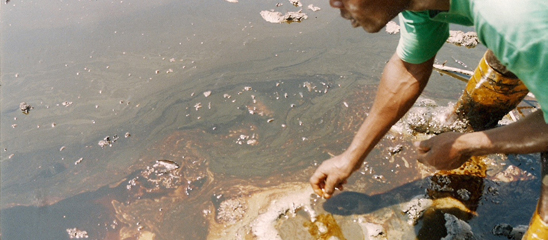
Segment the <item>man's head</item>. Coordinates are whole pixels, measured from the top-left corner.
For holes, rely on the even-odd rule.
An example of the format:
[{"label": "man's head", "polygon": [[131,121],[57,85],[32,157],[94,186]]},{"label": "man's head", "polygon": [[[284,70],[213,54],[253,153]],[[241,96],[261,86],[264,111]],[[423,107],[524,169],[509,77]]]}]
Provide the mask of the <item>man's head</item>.
[{"label": "man's head", "polygon": [[428,10],[449,10],[449,0],[330,0],[330,5],[334,8],[340,9],[342,17],[351,21],[353,27],[361,26],[366,31],[372,33],[380,31],[388,22],[394,18],[401,12],[405,10],[417,11]]}]

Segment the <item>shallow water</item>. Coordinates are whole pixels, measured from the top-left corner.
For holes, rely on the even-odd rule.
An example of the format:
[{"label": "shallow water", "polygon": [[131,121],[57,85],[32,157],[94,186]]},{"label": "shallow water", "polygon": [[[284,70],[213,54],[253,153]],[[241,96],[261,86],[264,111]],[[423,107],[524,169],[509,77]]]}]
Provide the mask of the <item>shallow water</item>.
[{"label": "shallow water", "polygon": [[[131,239],[146,231],[154,233],[157,239],[207,239],[210,216],[223,200],[255,192],[287,182],[305,183],[317,164],[346,148],[370,106],[383,66],[394,51],[399,36],[384,33],[370,34],[354,29],[323,1],[302,1],[309,18],[300,23],[274,24],[262,20],[260,11],[274,9],[282,12],[299,10],[288,2],[277,8],[276,1],[240,1],[236,3],[221,1],[49,1],[12,1],[1,6],[2,47],[1,172],[1,235],[3,239],[68,239],[67,229],[75,228],[86,231],[91,239]],[[351,179],[349,189],[370,195],[383,194],[413,181],[422,181],[412,157],[409,140],[397,137],[386,139],[372,152],[362,172]],[[497,239],[488,234],[491,227],[503,218],[491,209],[520,204],[524,209],[512,216],[511,224],[527,224],[538,184],[516,182],[525,192],[509,201],[497,197],[485,198],[477,209],[492,222],[477,230],[487,239]],[[161,158],[180,164],[180,179],[174,186],[151,190],[154,186],[144,180],[143,172]],[[424,96],[443,105],[458,98],[465,84],[448,77],[434,74]],[[447,45],[438,56],[438,62],[460,67],[453,58],[474,67],[485,48],[467,49]],[[539,170],[534,156],[523,156],[513,164],[527,167],[536,174]],[[387,149],[401,143],[408,153],[391,157]],[[27,116],[19,108],[21,101],[33,106]],[[320,7],[321,11],[313,12],[306,9],[308,3]],[[402,190],[416,196],[425,191],[420,190]],[[108,136],[112,145],[98,146]],[[470,221],[484,221],[480,216]]]}]

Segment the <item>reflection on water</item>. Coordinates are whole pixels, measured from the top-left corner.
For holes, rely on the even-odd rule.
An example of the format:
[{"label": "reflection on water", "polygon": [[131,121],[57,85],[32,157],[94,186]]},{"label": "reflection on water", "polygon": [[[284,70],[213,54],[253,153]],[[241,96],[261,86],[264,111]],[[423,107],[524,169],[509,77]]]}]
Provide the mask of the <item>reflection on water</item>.
[{"label": "reflection on water", "polygon": [[[234,220],[253,222],[269,197],[274,199],[288,192],[305,190],[308,178],[317,164],[344,149],[368,112],[384,62],[390,58],[398,38],[387,34],[369,34],[353,29],[323,2],[302,2],[319,6],[321,11],[302,10],[310,17],[299,24],[274,24],[264,21],[259,12],[274,8],[281,12],[299,10],[289,3],[276,7],[276,1],[163,1],[89,1],[67,2],[11,1],[1,7],[2,40],[1,177],[1,237],[8,239],[68,239],[67,229],[84,230],[91,239],[214,239],[230,229],[252,231]],[[337,223],[346,239],[359,238],[356,214],[380,213],[425,192],[425,171],[414,161],[409,136],[391,132],[373,151],[361,170],[350,179],[347,192],[314,207],[328,224]],[[491,226],[503,222],[502,209],[520,208],[509,213],[511,224],[526,224],[534,207],[538,183],[528,178],[527,171],[537,177],[538,167],[534,156],[519,156],[502,163],[520,167],[509,170],[498,163],[491,163],[483,186],[473,191],[482,191],[475,215],[469,222],[475,231],[490,239]],[[464,84],[434,75],[425,95],[443,104],[457,99]],[[304,226],[311,216],[298,211],[295,215],[279,220],[280,235],[289,240],[293,236],[309,236],[315,225]],[[483,50],[465,50],[449,46],[438,55],[440,62],[455,57],[472,65],[482,56]],[[180,167],[168,170],[156,160],[169,160]],[[391,222],[385,228],[408,229]],[[521,191],[519,195],[509,194],[515,187]]]}]

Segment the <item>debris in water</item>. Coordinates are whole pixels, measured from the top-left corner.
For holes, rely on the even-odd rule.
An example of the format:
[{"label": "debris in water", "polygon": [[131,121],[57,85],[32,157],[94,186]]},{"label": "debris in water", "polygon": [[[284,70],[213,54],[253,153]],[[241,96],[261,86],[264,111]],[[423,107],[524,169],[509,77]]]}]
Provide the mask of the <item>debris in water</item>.
[{"label": "debris in water", "polygon": [[176,163],[170,160],[157,160],[155,164],[152,166],[155,168],[162,168],[166,171],[171,171],[175,170],[179,168],[179,165]]},{"label": "debris in water", "polygon": [[386,24],[386,26],[385,31],[390,34],[396,34],[400,32],[400,27],[396,22],[392,21],[391,21]]},{"label": "debris in water", "polygon": [[200,102],[198,104],[197,102],[194,106],[194,107],[196,110],[197,112],[202,106]]},{"label": "debris in water", "polygon": [[205,91],[207,92],[203,92],[203,94],[206,98],[210,96],[211,95],[211,91]]},{"label": "debris in water", "polygon": [[71,105],[72,105],[73,102],[65,101],[62,103],[63,106],[68,107]]},{"label": "debris in water", "polygon": [[305,222],[304,225],[308,230],[311,235],[317,239],[337,239],[341,240],[346,239],[343,234],[341,227],[337,223],[332,214],[321,214],[316,217],[315,221],[311,222]]},{"label": "debris in water", "polygon": [[112,147],[112,144],[118,140],[118,137],[119,136],[115,135],[111,138],[110,136],[106,136],[104,139],[99,141],[98,144],[101,148],[103,148],[107,146]]},{"label": "debris in water", "polygon": [[75,162],[74,164],[76,165],[80,164],[83,160],[83,157],[82,157],[76,161]]},{"label": "debris in water", "polygon": [[504,236],[508,238],[509,239],[522,239],[523,236],[528,229],[528,226],[524,225],[519,225],[515,227],[512,227],[512,226],[508,224],[503,223],[497,225],[493,228],[492,233],[496,236]]},{"label": "debris in water", "polygon": [[300,0],[289,0],[289,2],[293,5],[297,7],[301,7],[302,6],[302,2],[301,4]]},{"label": "debris in water", "polygon": [[128,138],[132,135],[128,132],[126,132],[124,136],[126,138]]},{"label": "debris in water", "polygon": [[238,3],[238,0],[224,0],[227,2],[234,3]]},{"label": "debris in water", "polygon": [[460,198],[464,201],[468,201],[470,198],[471,192],[466,189],[460,189],[456,191],[458,192],[457,193]]},{"label": "debris in water", "polygon": [[477,46],[479,44],[479,40],[476,32],[469,32],[465,33],[461,31],[450,31],[450,36],[447,40],[446,42],[451,43],[458,46],[463,46],[469,48],[473,48]]},{"label": "debris in water", "polygon": [[305,82],[304,81],[303,86],[306,87],[309,92],[311,92],[316,89],[316,86],[313,84],[309,82]]},{"label": "debris in water", "polygon": [[67,148],[64,146],[62,146],[59,150],[60,151],[62,151]]},{"label": "debris in water", "polygon": [[70,229],[66,229],[66,230],[68,234],[70,239],[74,239],[87,238],[89,237],[87,231],[76,229],[78,228],[72,228]]},{"label": "debris in water", "polygon": [[393,147],[389,147],[388,149],[389,153],[391,156],[396,154],[402,151],[403,149],[403,145],[399,144]]},{"label": "debris in water", "polygon": [[475,240],[476,238],[473,233],[469,224],[453,215],[445,212],[444,217],[446,221],[445,225],[447,230],[447,235],[443,238],[440,240]]},{"label": "debris in water", "polygon": [[307,19],[309,17],[304,13],[302,13],[300,9],[298,12],[287,12],[284,16],[283,14],[279,12],[269,11],[261,11],[260,13],[264,20],[268,22],[275,23],[283,23],[300,22],[303,20]]},{"label": "debris in water", "polygon": [[247,205],[245,199],[237,198],[229,199],[222,202],[221,203],[217,211],[217,215],[216,217],[217,221],[228,224],[233,224],[242,219],[243,219],[247,210]]},{"label": "debris in water", "polygon": [[455,62],[462,66],[466,68],[468,68],[468,66],[464,63],[462,61],[458,60],[453,57],[452,57]]},{"label": "debris in water", "polygon": [[25,115],[29,114],[30,110],[34,108],[33,107],[25,102],[21,102],[20,105],[20,109]]},{"label": "debris in water", "polygon": [[314,12],[321,10],[322,9],[318,7],[313,5],[314,4],[309,4],[308,7],[308,9],[312,10]]}]

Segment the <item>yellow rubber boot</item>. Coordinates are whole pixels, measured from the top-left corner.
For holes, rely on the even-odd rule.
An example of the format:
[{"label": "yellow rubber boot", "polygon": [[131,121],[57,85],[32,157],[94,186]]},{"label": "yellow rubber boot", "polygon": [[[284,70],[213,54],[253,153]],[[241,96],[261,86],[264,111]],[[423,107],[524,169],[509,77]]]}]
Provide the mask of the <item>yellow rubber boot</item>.
[{"label": "yellow rubber boot", "polygon": [[455,107],[455,111],[459,118],[467,121],[474,132],[495,127],[500,119],[519,104],[527,94],[528,90],[524,84],[512,73],[506,70],[493,55],[491,51],[487,51],[479,63],[473,75],[469,81],[464,92]]},{"label": "yellow rubber boot", "polygon": [[540,217],[537,211],[536,210],[530,223],[529,228],[522,240],[548,240],[548,224],[543,221]]}]

